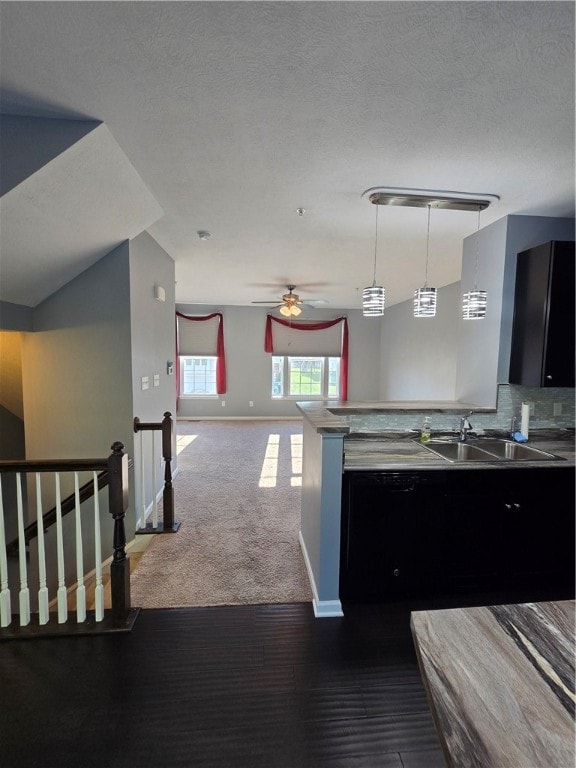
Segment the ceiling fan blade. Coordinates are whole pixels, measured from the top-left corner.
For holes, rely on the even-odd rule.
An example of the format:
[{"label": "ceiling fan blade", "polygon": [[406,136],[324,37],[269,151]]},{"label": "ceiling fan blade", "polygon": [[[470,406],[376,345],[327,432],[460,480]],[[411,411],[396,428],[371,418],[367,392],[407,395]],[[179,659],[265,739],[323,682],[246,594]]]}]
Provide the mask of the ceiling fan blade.
[{"label": "ceiling fan blade", "polygon": [[270,300],[266,301],[253,301],[250,303],[255,304],[277,304],[278,300]]}]

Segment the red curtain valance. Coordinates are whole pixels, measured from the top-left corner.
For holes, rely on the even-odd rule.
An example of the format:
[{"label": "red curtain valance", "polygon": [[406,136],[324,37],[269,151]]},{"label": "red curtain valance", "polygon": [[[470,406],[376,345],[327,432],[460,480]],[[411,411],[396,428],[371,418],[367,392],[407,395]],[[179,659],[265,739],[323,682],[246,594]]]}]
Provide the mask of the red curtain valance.
[{"label": "red curtain valance", "polygon": [[[215,318],[219,318],[219,322],[217,336],[217,342],[216,355],[217,359],[216,368],[216,384],[217,394],[226,394],[226,368],[224,342],[224,332],[223,317],[222,313],[218,312],[203,316],[189,316],[177,311],[176,318],[180,318],[187,321],[196,322],[201,322],[210,320]],[[179,397],[180,391],[180,372],[179,355],[178,332],[176,328],[176,362],[177,394]]]},{"label": "red curtain valance", "polygon": [[340,371],[340,399],[346,402],[348,394],[347,392],[348,382],[348,346],[349,342],[347,318],[344,316],[329,321],[307,322],[300,322],[292,320],[285,320],[267,314],[265,336],[265,352],[274,354],[273,344],[272,321],[284,326],[300,331],[315,331],[324,330],[332,327],[341,322],[343,326]]}]

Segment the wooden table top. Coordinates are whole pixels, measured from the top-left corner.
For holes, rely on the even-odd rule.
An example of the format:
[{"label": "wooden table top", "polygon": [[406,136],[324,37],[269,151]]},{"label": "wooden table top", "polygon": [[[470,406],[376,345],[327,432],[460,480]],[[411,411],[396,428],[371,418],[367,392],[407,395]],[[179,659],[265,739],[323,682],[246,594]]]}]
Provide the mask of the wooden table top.
[{"label": "wooden table top", "polygon": [[448,765],[457,768],[575,768],[575,601],[562,601],[416,612],[412,613],[412,630],[421,669],[436,725]]}]

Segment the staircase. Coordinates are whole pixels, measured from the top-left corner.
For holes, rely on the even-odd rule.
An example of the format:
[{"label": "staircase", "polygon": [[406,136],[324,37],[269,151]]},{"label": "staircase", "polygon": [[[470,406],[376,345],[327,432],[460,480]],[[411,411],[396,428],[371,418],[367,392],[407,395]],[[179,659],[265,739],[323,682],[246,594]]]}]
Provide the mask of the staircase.
[{"label": "staircase", "polygon": [[[74,460],[8,461],[0,463],[0,640],[8,639],[130,631],[139,612],[130,605],[130,561],[126,551],[125,517],[128,506],[128,457],[121,442],[115,442],[108,458]],[[86,573],[91,576],[93,597],[87,602]],[[62,488],[72,488],[73,492],[63,499]],[[54,601],[48,601],[51,590],[57,592]],[[7,533],[17,532],[14,539],[7,541]],[[48,512],[42,511],[54,501]],[[107,559],[103,549],[111,552]],[[89,478],[81,486],[81,478]],[[109,600],[104,600],[108,590]]]}]

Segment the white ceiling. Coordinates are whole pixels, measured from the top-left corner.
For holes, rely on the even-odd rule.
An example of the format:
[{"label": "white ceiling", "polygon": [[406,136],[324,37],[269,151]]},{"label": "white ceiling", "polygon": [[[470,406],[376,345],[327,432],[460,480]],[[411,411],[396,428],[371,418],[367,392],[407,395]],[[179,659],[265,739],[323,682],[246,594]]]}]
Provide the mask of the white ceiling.
[{"label": "white ceiling", "polygon": [[[368,187],[383,186],[493,193],[501,199],[481,215],[481,227],[507,214],[574,216],[574,3],[558,2],[3,2],[0,8],[2,111],[12,114],[103,121],[164,213],[147,230],[175,260],[178,303],[241,304],[278,297],[290,281],[303,298],[326,298],[329,307],[359,307],[362,288],[372,283],[375,208],[360,196]],[[380,207],[377,282],[386,285],[388,305],[407,299],[425,281],[426,209]],[[462,239],[477,228],[476,212],[432,211],[429,283],[439,287],[459,280]],[[102,245],[110,242],[105,216],[98,223]],[[199,241],[197,230],[211,231],[210,241]],[[57,262],[57,250],[51,242],[51,259]]]}]

